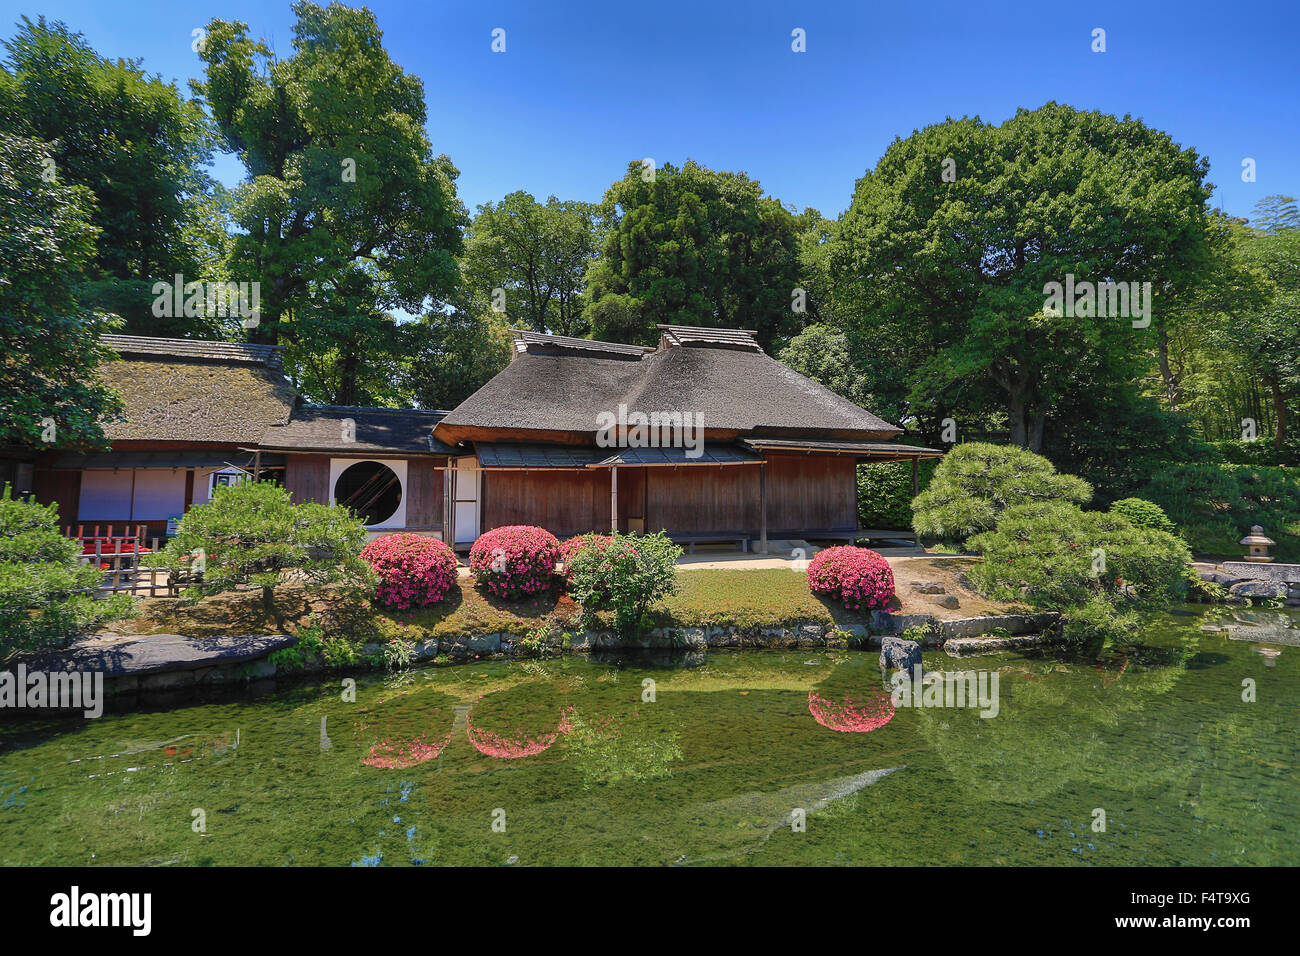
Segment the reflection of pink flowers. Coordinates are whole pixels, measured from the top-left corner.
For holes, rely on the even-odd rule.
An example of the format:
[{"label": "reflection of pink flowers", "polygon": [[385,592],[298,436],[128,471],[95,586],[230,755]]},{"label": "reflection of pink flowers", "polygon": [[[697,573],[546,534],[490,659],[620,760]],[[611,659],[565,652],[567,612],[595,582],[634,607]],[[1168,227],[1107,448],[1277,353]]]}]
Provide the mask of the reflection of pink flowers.
[{"label": "reflection of pink flowers", "polygon": [[520,736],[512,737],[475,727],[467,717],[467,734],[470,741],[477,750],[487,756],[502,759],[514,759],[536,755],[550,748],[560,734],[569,734],[573,728],[568,715],[571,709],[566,707],[562,712],[556,731],[534,738],[526,736],[523,731],[514,731]]},{"label": "reflection of pink flowers", "polygon": [[369,766],[386,769],[403,769],[436,758],[449,743],[451,738],[450,730],[446,735],[431,741],[426,734],[406,740],[398,740],[384,739],[373,745],[367,757],[362,758],[362,762]]},{"label": "reflection of pink flowers", "polygon": [[862,733],[874,731],[889,722],[895,714],[895,708],[888,693],[881,693],[874,697],[860,702],[848,697],[837,703],[822,697],[814,691],[810,691],[808,699],[810,712],[816,721],[823,726],[836,731]]}]

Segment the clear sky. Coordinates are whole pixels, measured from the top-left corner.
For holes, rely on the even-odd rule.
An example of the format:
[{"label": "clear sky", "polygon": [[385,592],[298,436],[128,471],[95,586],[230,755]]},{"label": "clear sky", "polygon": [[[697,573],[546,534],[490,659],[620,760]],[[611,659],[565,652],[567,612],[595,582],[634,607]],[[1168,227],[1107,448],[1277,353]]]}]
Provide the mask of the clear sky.
[{"label": "clear sky", "polygon": [[[717,169],[744,170],[781,200],[836,216],[850,201],[855,179],[876,162],[892,138],[952,115],[1002,122],[1019,106],[1036,107],[1048,100],[1140,118],[1210,158],[1215,205],[1245,216],[1259,198],[1273,193],[1300,194],[1300,0],[1068,3],[1051,0],[1032,2],[721,2],[710,0],[609,0],[605,3],[552,0],[371,0],[393,60],[425,81],[431,142],[461,169],[458,192],[469,208],[523,187],[537,196],[596,201],[632,160],[697,161]],[[283,55],[291,53],[292,16],[288,0],[137,0],[0,0],[0,32],[7,37],[21,14],[64,20],[104,55],[142,57],[146,69],[183,82],[200,71],[190,32],[213,16],[244,21]],[[233,184],[242,171],[229,156],[214,168],[219,179]],[[793,29],[806,30],[807,53],[791,52]],[[1106,30],[1106,53],[1091,52],[1093,28]],[[491,52],[491,31],[506,30],[506,53]],[[1256,182],[1242,182],[1242,159],[1256,160]]]}]

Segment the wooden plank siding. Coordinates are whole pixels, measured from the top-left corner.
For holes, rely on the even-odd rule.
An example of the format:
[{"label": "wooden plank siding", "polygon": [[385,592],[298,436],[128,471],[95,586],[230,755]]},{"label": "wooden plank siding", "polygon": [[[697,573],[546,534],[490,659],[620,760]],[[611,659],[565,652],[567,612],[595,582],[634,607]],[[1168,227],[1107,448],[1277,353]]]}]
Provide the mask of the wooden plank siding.
[{"label": "wooden plank siding", "polygon": [[408,528],[423,530],[441,530],[443,525],[443,514],[442,489],[444,470],[438,467],[443,462],[425,458],[407,460],[406,492],[407,496],[406,523]]},{"label": "wooden plank siding", "polygon": [[[537,525],[562,538],[591,531],[608,532],[610,525],[610,477],[608,469],[502,470],[487,469],[483,473],[482,530],[517,524]],[[620,472],[620,493],[623,484]]]},{"label": "wooden plank siding", "polygon": [[[627,531],[629,518],[644,517],[646,530],[679,533],[745,532],[757,537],[761,527],[758,465],[708,466],[695,465],[682,467],[618,468],[618,509],[620,530]],[[610,471],[603,468],[582,470],[488,470],[484,472],[483,529],[516,524],[540,525],[561,538],[590,531],[608,532],[610,524]],[[857,526],[855,459],[847,456],[771,454],[767,460],[767,531],[789,534],[807,531],[854,530]]]},{"label": "wooden plank siding", "polygon": [[315,502],[328,505],[331,499],[331,490],[329,486],[330,457],[324,456],[300,455],[287,455],[286,462],[284,484],[295,503]]},{"label": "wooden plank siding", "polygon": [[855,530],[857,526],[856,481],[856,461],[850,456],[767,454],[767,523],[769,534],[821,530]]},{"label": "wooden plank siding", "polygon": [[58,470],[38,466],[33,473],[33,493],[36,500],[41,504],[57,503],[60,526],[77,523],[78,513],[80,501],[81,470]]},{"label": "wooden plank siding", "polygon": [[649,468],[646,508],[646,530],[688,533],[701,533],[742,531],[757,534],[760,526],[759,503],[759,467],[755,465],[693,466]]}]

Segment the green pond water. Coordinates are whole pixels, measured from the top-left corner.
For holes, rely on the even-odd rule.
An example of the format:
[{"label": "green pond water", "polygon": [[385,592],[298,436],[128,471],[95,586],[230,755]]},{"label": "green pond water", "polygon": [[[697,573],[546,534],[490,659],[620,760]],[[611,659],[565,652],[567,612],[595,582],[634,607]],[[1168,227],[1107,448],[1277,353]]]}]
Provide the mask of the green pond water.
[{"label": "green pond water", "polygon": [[[1133,648],[1105,663],[1066,653],[1002,653],[962,659],[927,652],[926,670],[998,672],[999,713],[985,720],[975,708],[890,708],[874,652],[720,652],[669,661],[567,657],[539,662],[491,662],[356,678],[355,701],[345,700],[340,678],[150,712],[110,713],[97,720],[0,721],[0,864],[144,865],[947,864],[1300,864],[1300,616],[1293,612],[1190,610],[1151,619]],[[1245,679],[1253,681],[1255,701],[1243,701]]]}]

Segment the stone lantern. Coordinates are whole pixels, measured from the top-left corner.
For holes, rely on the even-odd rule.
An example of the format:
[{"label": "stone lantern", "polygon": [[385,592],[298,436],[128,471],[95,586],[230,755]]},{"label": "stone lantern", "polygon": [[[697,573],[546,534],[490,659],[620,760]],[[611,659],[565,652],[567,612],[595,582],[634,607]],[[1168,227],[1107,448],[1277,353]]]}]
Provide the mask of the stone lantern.
[{"label": "stone lantern", "polygon": [[1274,559],[1268,554],[1268,548],[1276,543],[1273,540],[1265,536],[1261,526],[1252,526],[1250,533],[1238,543],[1247,546],[1246,561],[1261,563],[1270,562]]}]

